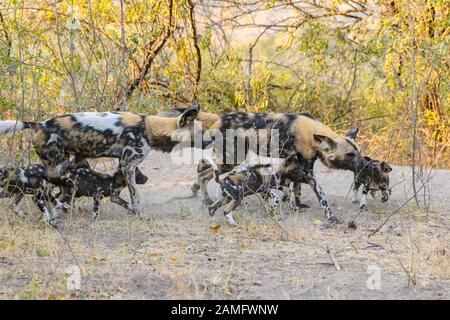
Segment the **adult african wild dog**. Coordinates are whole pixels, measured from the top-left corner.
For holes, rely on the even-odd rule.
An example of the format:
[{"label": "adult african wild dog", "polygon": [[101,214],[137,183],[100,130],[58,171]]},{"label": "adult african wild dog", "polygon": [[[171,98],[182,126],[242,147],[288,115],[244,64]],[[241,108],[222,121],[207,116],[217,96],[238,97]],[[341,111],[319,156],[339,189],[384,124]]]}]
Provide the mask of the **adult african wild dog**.
[{"label": "adult african wild dog", "polygon": [[[213,203],[209,195],[206,187],[208,183],[213,177],[211,173],[212,165],[202,156],[197,166],[197,181],[192,185],[191,189],[193,193],[193,196],[197,196],[198,191],[200,190],[202,194],[204,204],[209,205]],[[223,161],[218,167],[220,174],[232,171],[235,167],[241,163],[235,159],[232,163]],[[172,109],[160,112],[156,115],[164,117],[177,117],[186,110],[183,108],[174,108]],[[207,127],[219,121],[220,121],[220,115],[201,111],[202,119],[208,119]],[[301,208],[305,208],[309,206],[300,202],[301,191],[299,186],[296,190],[295,203],[296,207]],[[210,140],[202,140],[201,143],[202,149],[212,145]],[[290,196],[285,192],[281,201],[286,201]],[[290,187],[288,185],[282,185],[278,186],[282,190]],[[285,180],[284,183],[290,183],[293,181]],[[197,147],[192,142],[191,147]],[[301,113],[299,114],[310,115],[306,113]]]},{"label": "adult african wild dog", "polygon": [[[145,115],[127,112],[87,112],[68,114],[54,117],[39,123],[12,121],[0,121],[0,134],[31,128],[35,128],[33,143],[36,151],[41,160],[46,166],[49,176],[58,176],[62,174],[58,169],[67,167],[69,156],[74,155],[80,158],[114,157],[119,159],[119,166],[125,175],[134,213],[141,215],[139,199],[136,188],[135,175],[136,166],[146,157],[151,148],[168,153],[177,143],[176,139],[180,138],[193,127],[193,120],[198,116],[200,108],[197,104],[186,108],[177,118],[171,118]],[[62,209],[57,206],[56,210]]]},{"label": "adult african wild dog", "polygon": [[[271,140],[273,134],[277,134],[280,148],[277,155],[285,159],[292,155],[296,155],[305,169],[305,175],[294,183],[294,192],[296,196],[296,202],[299,203],[299,198],[301,182],[305,182],[311,186],[325,212],[327,219],[331,222],[338,221],[328,205],[324,192],[315,179],[313,168],[315,160],[319,158],[327,167],[354,171],[361,162],[361,157],[359,148],[354,141],[359,130],[355,128],[350,129],[345,136],[341,136],[307,113],[295,114],[286,113],[276,114],[260,112],[256,113],[237,112],[221,115],[216,122],[211,124],[211,116],[208,123],[202,123],[202,130],[208,132],[210,137],[221,137],[223,141],[214,140],[213,147],[215,159],[220,171],[222,165],[227,163],[225,160],[227,153],[232,153],[236,150],[228,150],[230,145],[226,138],[228,130],[242,131],[236,136],[246,138],[246,131],[259,130],[267,130],[266,142]],[[206,183],[213,178],[213,172],[210,166],[206,165],[201,168],[199,164],[200,175],[199,180],[200,187],[206,197]],[[236,147],[236,143],[231,140],[231,147]],[[234,165],[233,161],[227,164]]]}]

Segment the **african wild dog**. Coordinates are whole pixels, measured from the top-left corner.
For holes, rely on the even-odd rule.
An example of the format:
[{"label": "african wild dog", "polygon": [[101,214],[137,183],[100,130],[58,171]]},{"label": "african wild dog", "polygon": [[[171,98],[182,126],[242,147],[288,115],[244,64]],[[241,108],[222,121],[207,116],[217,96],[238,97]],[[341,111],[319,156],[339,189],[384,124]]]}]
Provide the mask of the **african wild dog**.
[{"label": "african wild dog", "polygon": [[[355,204],[360,203],[360,210],[367,211],[367,206],[366,197],[369,191],[370,191],[373,197],[376,191],[381,191],[381,201],[385,202],[389,200],[391,193],[391,189],[389,186],[389,174],[392,170],[391,166],[384,162],[372,159],[368,157],[362,157],[359,170],[355,172],[354,181],[352,203]],[[358,197],[359,189],[362,184],[363,186],[361,200],[358,202]]]},{"label": "african wild dog", "polygon": [[[64,175],[60,177],[48,177],[44,166],[39,164],[35,164],[17,168],[4,168],[0,170],[0,198],[14,198],[12,206],[13,211],[23,218],[26,214],[20,209],[19,204],[23,197],[27,194],[33,195],[33,199],[42,213],[45,221],[52,223],[57,217],[51,217],[48,209],[49,203],[55,204],[60,203],[63,209],[67,210],[69,202],[73,197],[77,198],[83,196],[92,197],[94,201],[93,215],[94,221],[99,213],[100,200],[105,197],[111,197],[111,201],[125,208],[130,212],[132,211],[127,202],[120,197],[120,191],[126,187],[125,178],[121,170],[117,170],[114,174],[104,174],[92,170],[86,160],[72,163]],[[145,184],[148,178],[136,167],[136,184]],[[52,193],[55,187],[59,187],[59,194],[53,195]]]},{"label": "african wild dog", "polygon": [[[206,187],[209,181],[213,178],[211,168],[211,164],[202,157],[197,166],[197,181],[193,184],[191,188],[194,197],[196,197],[200,189],[203,198],[202,202],[206,205],[209,205],[213,203],[209,195]],[[182,108],[176,108],[160,112],[156,115],[164,117],[174,117],[178,116],[186,110]],[[200,112],[203,119],[208,119],[207,127],[211,126],[210,125],[220,121],[221,117],[217,114],[205,112]],[[240,162],[235,160],[234,163],[223,163],[218,166],[220,173],[221,174],[232,171]],[[300,188],[297,188],[297,195],[295,198],[295,204],[297,208],[308,208],[309,206],[300,202]],[[211,141],[202,140],[202,148],[206,148],[211,145]],[[289,199],[289,195],[284,191],[282,201],[286,201]],[[282,185],[278,187],[283,190],[290,187],[289,185]],[[300,113],[300,115],[306,115],[311,116],[307,113]],[[290,183],[294,181],[286,181],[286,183]],[[193,143],[190,147],[195,147]]]},{"label": "african wild dog", "polygon": [[222,197],[208,207],[209,215],[213,216],[217,209],[225,205],[224,213],[227,220],[231,225],[236,225],[233,216],[233,210],[237,208],[245,197],[254,194],[262,194],[264,199],[272,196],[273,202],[273,206],[279,208],[281,218],[285,218],[281,206],[281,198],[271,189],[279,189],[288,180],[294,179],[295,180],[299,179],[305,174],[295,155],[287,159],[283,163],[271,164],[266,164],[246,165],[242,164],[235,167],[232,171],[228,172],[224,178],[220,180],[220,173],[218,167],[210,157],[204,158],[212,165],[215,180],[220,186]]},{"label": "african wild dog", "polygon": [[[301,183],[305,182],[311,186],[317,197],[321,206],[324,210],[327,218],[330,222],[339,222],[329,206],[322,189],[316,181],[313,170],[314,161],[318,158],[329,168],[350,170],[354,171],[360,163],[361,154],[358,147],[354,141],[358,132],[356,128],[350,129],[344,137],[339,135],[307,113],[297,114],[275,114],[259,112],[255,113],[237,112],[221,115],[216,122],[202,123],[202,130],[214,139],[213,144],[214,157],[221,173],[223,164],[227,165],[226,154],[236,154],[235,150],[230,150],[230,146],[235,149],[238,144],[236,140],[248,138],[246,133],[256,130],[266,130],[266,142],[271,141],[273,135],[278,138],[279,144],[278,156],[285,158],[295,155],[304,168],[305,176],[294,182],[294,191],[297,205],[301,202],[299,198]],[[213,178],[213,172],[209,164],[203,166],[204,162],[199,165],[199,183],[206,200],[210,200],[206,192],[206,183]],[[237,132],[235,141],[226,139],[228,129]],[[246,145],[245,141],[239,145]]]},{"label": "african wild dog", "polygon": [[18,168],[2,168],[0,171],[0,198],[13,198],[12,209],[15,213],[22,217],[27,215],[20,209],[19,204],[23,197],[28,194],[33,196],[33,200],[41,211],[45,220],[48,221],[50,218],[50,213],[47,207],[47,200],[52,200],[50,195],[47,192],[48,182],[44,165],[34,164]]},{"label": "african wild dog", "polygon": [[[133,213],[127,201],[120,197],[120,193],[126,186],[126,180],[123,172],[119,169],[115,172],[111,174],[100,173],[93,170],[85,160],[77,163],[77,167],[69,170],[62,176],[57,178],[51,178],[50,182],[61,190],[55,197],[62,205],[64,210],[68,210],[68,205],[72,198],[87,197],[92,197],[94,204],[92,212],[93,221],[98,217],[100,209],[100,200],[106,197],[110,197],[110,200],[126,209],[129,213]],[[145,184],[148,179],[136,166],[135,173],[137,184]],[[54,220],[58,218],[56,215],[51,218]]]},{"label": "african wild dog", "polygon": [[[192,105],[177,117],[171,118],[138,114],[127,112],[86,112],[62,115],[38,123],[9,121],[0,121],[0,134],[31,128],[35,128],[33,142],[36,152],[46,167],[48,176],[59,177],[68,166],[70,154],[82,158],[110,157],[119,158],[119,166],[126,178],[132,204],[133,212],[142,217],[136,186],[135,170],[138,165],[146,156],[151,149],[159,150],[165,152],[170,152],[183,136],[193,128],[193,120],[198,116],[200,108],[198,105]],[[55,206],[54,212],[61,210],[61,206]]]}]

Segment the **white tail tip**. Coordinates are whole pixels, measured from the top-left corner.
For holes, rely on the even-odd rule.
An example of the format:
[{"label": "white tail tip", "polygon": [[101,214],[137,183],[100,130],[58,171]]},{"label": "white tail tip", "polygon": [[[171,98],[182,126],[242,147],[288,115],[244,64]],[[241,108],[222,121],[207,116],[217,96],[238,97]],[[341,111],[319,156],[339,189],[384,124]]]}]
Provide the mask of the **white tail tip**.
[{"label": "white tail tip", "polygon": [[7,134],[12,133],[15,131],[19,131],[23,130],[24,126],[24,123],[19,121],[13,120],[3,120],[1,121],[0,122],[0,135],[4,135]]}]

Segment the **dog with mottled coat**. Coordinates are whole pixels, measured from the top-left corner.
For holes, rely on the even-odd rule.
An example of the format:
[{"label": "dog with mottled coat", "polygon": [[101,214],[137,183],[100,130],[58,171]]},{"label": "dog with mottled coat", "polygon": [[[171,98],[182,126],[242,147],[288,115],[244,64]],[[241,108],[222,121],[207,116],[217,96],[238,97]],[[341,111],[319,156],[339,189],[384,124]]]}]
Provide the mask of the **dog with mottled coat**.
[{"label": "dog with mottled coat", "polygon": [[[54,222],[60,216],[51,216],[48,208],[50,204],[54,205],[56,204],[62,207],[64,211],[67,211],[73,198],[88,197],[93,199],[94,204],[92,212],[92,217],[94,221],[98,216],[100,211],[100,202],[103,198],[110,197],[111,201],[121,206],[131,213],[132,209],[126,201],[120,197],[120,193],[126,186],[126,181],[125,177],[120,169],[111,174],[106,174],[93,171],[86,160],[73,162],[62,177],[48,177],[44,166],[39,164],[35,164],[17,168],[4,168],[0,170],[0,198],[13,198],[12,210],[21,217],[25,217],[27,215],[20,209],[19,205],[23,197],[28,194],[33,196],[33,200],[36,204],[42,213],[45,221]],[[136,184],[145,184],[148,178],[136,167]],[[52,194],[55,187],[59,188],[59,192],[55,195]]]},{"label": "dog with mottled coat", "polygon": [[7,167],[0,169],[0,198],[13,198],[12,209],[15,213],[21,217],[25,217],[26,215],[21,209],[19,205],[25,195],[32,195],[33,202],[37,205],[47,222],[50,218],[50,212],[47,206],[47,202],[52,199],[47,192],[48,188],[48,181],[44,165],[34,164],[16,168],[12,167]]},{"label": "dog with mottled coat", "polygon": [[[339,222],[329,206],[325,194],[315,178],[313,167],[315,160],[319,159],[329,168],[349,170],[355,171],[360,163],[361,154],[358,145],[354,142],[358,132],[357,128],[350,129],[345,136],[341,136],[307,113],[294,114],[286,113],[279,114],[260,112],[253,113],[243,112],[235,112],[222,115],[216,115],[209,113],[203,117],[208,121],[201,121],[201,129],[210,137],[222,137],[211,142],[215,159],[220,172],[229,171],[240,162],[236,161],[230,161],[226,158],[231,149],[239,145],[246,145],[247,133],[251,133],[257,130],[265,130],[267,134],[266,141],[271,141],[272,134],[277,134],[280,148],[277,152],[279,157],[286,158],[295,155],[305,170],[305,175],[294,182],[295,205],[300,205],[301,183],[306,183],[310,185],[317,197],[321,206],[324,210],[327,218],[330,222]],[[210,165],[202,159],[198,166],[198,182],[193,188],[194,193],[200,188],[207,204],[212,202],[207,192],[206,184],[213,178],[213,171]],[[245,141],[240,143],[232,140],[227,141],[229,129],[239,133],[235,137]],[[173,109],[159,115],[162,116],[172,116],[178,114],[184,109]],[[235,155],[240,153],[234,150]]]},{"label": "dog with mottled coat", "polygon": [[[369,191],[374,198],[376,192],[381,191],[381,202],[388,202],[392,192],[390,186],[389,173],[393,170],[390,165],[383,161],[376,160],[366,156],[361,159],[361,163],[359,166],[359,170],[355,171],[354,176],[352,203],[355,204],[360,204],[360,211],[368,211],[366,197]],[[359,196],[359,188],[363,186],[360,200],[358,200]]]},{"label": "dog with mottled coat", "polygon": [[[38,123],[7,120],[0,121],[0,135],[29,128],[34,128],[33,143],[37,154],[45,166],[47,173],[50,177],[58,177],[62,175],[69,165],[69,156],[73,155],[80,158],[88,158],[111,157],[119,159],[119,166],[125,177],[130,195],[133,212],[142,217],[139,197],[136,186],[135,168],[143,161],[151,149],[170,152],[184,135],[192,130],[193,120],[198,117],[200,106],[192,105],[177,117],[173,118],[145,115],[128,112],[85,112],[69,114],[54,117]],[[61,206],[56,206],[53,212],[57,216]]]},{"label": "dog with mottled coat", "polygon": [[208,206],[209,216],[213,216],[218,208],[225,206],[224,210],[224,214],[229,224],[235,226],[236,224],[233,216],[233,212],[241,203],[244,198],[250,195],[257,194],[261,194],[264,200],[270,197],[273,199],[273,209],[278,208],[280,213],[281,218],[285,218],[281,206],[281,198],[272,190],[277,189],[281,189],[288,181],[301,179],[304,174],[302,167],[294,155],[284,161],[274,164],[270,163],[264,164],[241,164],[226,174],[224,178],[220,178],[220,173],[218,168],[214,161],[210,157],[206,157],[206,161],[212,165],[215,181],[219,184],[221,192],[221,197],[215,202]]},{"label": "dog with mottled coat", "polygon": [[[63,206],[63,210],[68,210],[70,202],[75,198],[85,197],[89,197],[93,199],[92,219],[96,220],[100,212],[100,201],[104,198],[110,198],[111,202],[117,204],[127,210],[128,213],[132,213],[133,211],[128,202],[120,197],[120,193],[127,186],[125,176],[120,168],[111,174],[102,173],[92,170],[87,161],[85,160],[76,163],[76,168],[67,171],[63,176],[56,178],[50,178],[51,183],[59,188],[60,192],[55,197],[59,203]],[[137,167],[135,168],[136,183],[140,185],[145,184],[148,179]],[[57,216],[53,216],[52,219],[57,219]]]}]

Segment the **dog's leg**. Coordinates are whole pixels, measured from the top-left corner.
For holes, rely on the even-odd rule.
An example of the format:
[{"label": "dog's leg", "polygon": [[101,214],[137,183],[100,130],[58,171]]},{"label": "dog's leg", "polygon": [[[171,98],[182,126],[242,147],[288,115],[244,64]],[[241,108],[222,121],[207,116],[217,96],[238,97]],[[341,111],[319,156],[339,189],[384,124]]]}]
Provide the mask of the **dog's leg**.
[{"label": "dog's leg", "polygon": [[[200,176],[203,171],[208,169],[212,167],[211,166],[208,162],[203,159],[201,159],[198,164],[197,167],[197,182],[192,185],[191,189],[193,193],[193,196],[197,196],[198,190],[202,189],[201,188],[202,183],[201,182]],[[201,191],[203,196],[204,191],[203,190],[203,189]]]},{"label": "dog's leg", "polygon": [[233,217],[233,210],[238,206],[238,202],[234,199],[232,199],[224,210],[224,214],[228,222],[231,226],[237,226],[237,225]]},{"label": "dog's leg", "polygon": [[127,165],[129,166],[122,167],[122,170],[125,177],[126,177],[128,189],[129,191],[132,205],[132,212],[140,217],[142,217],[142,212],[140,206],[140,200],[139,195],[137,192],[137,186],[135,180],[135,166],[131,165]]},{"label": "dog's leg", "polygon": [[280,215],[280,219],[283,220],[285,219],[285,216],[283,210],[282,211],[281,199],[276,193],[271,190],[269,190],[269,192],[272,198],[273,202],[273,211],[274,211],[278,208]]},{"label": "dog's leg", "polygon": [[22,218],[26,217],[26,214],[20,209],[19,204],[22,199],[24,196],[24,194],[23,193],[19,193],[14,196],[14,198],[13,202],[11,206],[11,207],[15,214],[16,214]]},{"label": "dog's leg", "polygon": [[294,196],[294,201],[295,207],[300,208],[298,209],[305,208],[309,208],[310,206],[306,204],[301,203],[301,199],[300,201],[301,195],[301,182],[295,180],[293,188]]},{"label": "dog's leg", "polygon": [[33,196],[33,200],[36,204],[40,210],[43,216],[43,218],[45,222],[49,222],[50,218],[50,214],[51,214],[47,207],[47,203],[44,192],[40,191],[36,191],[38,192],[34,195]]},{"label": "dog's leg", "polygon": [[72,197],[73,191],[70,189],[60,189],[60,191],[55,199],[56,204],[51,212],[50,217],[48,221],[49,224],[54,225],[56,224],[61,214],[61,213],[69,211],[71,207],[70,204],[72,201]]},{"label": "dog's leg", "polygon": [[93,204],[92,219],[93,221],[97,221],[96,220],[100,212],[100,196],[97,195],[93,197]]},{"label": "dog's leg", "polygon": [[208,206],[208,210],[209,214],[211,217],[214,216],[214,215],[218,208],[219,208],[227,203],[229,199],[226,197],[221,197],[221,198],[212,204]]},{"label": "dog's leg", "polygon": [[198,193],[198,190],[200,190],[200,186],[197,182],[193,182],[195,183],[191,186],[192,196],[195,197],[196,197]]},{"label": "dog's leg", "polygon": [[131,214],[133,211],[128,202],[122,198],[121,199],[120,194],[121,190],[115,190],[112,194],[110,198],[111,202],[112,202],[122,207],[127,210],[128,214]]},{"label": "dog's leg", "polygon": [[291,184],[290,182],[288,186],[280,186],[283,193],[282,200],[282,202],[286,202],[290,200],[291,198],[291,194],[293,191],[293,182],[291,187]]},{"label": "dog's leg", "polygon": [[332,223],[340,223],[340,222],[334,214],[329,206],[328,202],[326,198],[325,194],[319,184],[318,184],[316,179],[312,170],[308,170],[305,177],[307,182],[313,190],[317,197],[319,201],[321,207],[324,209],[327,220]]},{"label": "dog's leg", "polygon": [[367,211],[367,202],[366,198],[369,191],[369,189],[367,185],[364,185],[363,188],[361,197],[360,202],[360,210],[363,211]]},{"label": "dog's leg", "polygon": [[[197,184],[195,185],[198,185],[203,197],[203,202],[205,205],[209,205],[213,203],[208,193],[207,186],[209,181],[213,179],[213,171],[212,167],[208,164],[205,164],[202,171],[198,172],[197,179]],[[200,163],[198,169],[199,170],[200,168]]]},{"label": "dog's leg", "polygon": [[361,184],[360,183],[356,181],[356,177],[354,181],[353,191],[352,200],[352,204],[358,204],[359,202],[358,198],[359,194],[359,189]]},{"label": "dog's leg", "polygon": [[131,200],[131,205],[133,213],[137,215],[141,218],[143,217],[142,211],[140,207],[140,199],[139,195],[137,191],[136,176],[135,172],[137,167],[142,161],[148,153],[150,151],[150,147],[144,142],[136,142],[135,146],[130,145],[124,148],[119,163],[121,169],[125,177]]}]

